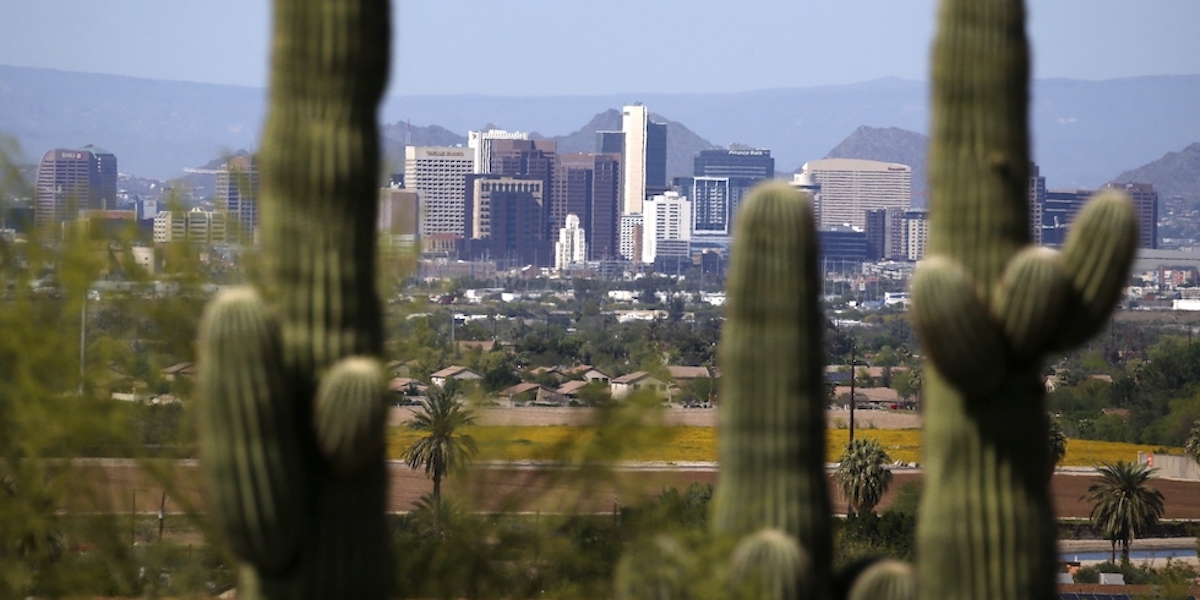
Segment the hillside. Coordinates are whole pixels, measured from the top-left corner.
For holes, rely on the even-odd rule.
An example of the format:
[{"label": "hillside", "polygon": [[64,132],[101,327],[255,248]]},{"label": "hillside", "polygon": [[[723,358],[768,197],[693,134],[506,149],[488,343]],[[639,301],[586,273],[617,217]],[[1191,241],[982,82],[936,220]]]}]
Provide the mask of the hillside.
[{"label": "hillside", "polygon": [[914,206],[924,206],[927,198],[927,188],[926,159],[928,150],[929,138],[922,134],[894,127],[886,128],[875,128],[867,126],[861,126],[828,153],[824,158],[851,158],[890,162],[907,165],[912,168],[912,194]]},{"label": "hillside", "polygon": [[1169,152],[1160,158],[1143,166],[1123,172],[1111,180],[1119,182],[1140,182],[1153,184],[1161,199],[1177,198],[1194,202],[1200,201],[1200,142],[1196,142],[1177,152]]}]

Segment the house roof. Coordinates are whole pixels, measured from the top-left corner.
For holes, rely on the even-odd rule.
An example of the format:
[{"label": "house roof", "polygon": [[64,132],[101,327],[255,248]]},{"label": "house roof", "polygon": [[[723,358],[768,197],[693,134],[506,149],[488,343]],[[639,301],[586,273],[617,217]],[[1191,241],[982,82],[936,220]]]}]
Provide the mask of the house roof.
[{"label": "house roof", "polygon": [[548,373],[560,374],[562,372],[557,368],[555,367],[540,366],[529,369],[529,373],[536,376]]},{"label": "house roof", "polygon": [[631,384],[652,377],[650,374],[644,371],[637,371],[611,380],[611,383],[616,384]]},{"label": "house roof", "polygon": [[576,395],[579,391],[581,389],[589,384],[589,382],[581,380],[572,380],[566,382],[555,390],[556,393],[564,395]]},{"label": "house roof", "polygon": [[700,366],[669,366],[667,368],[672,378],[676,380],[683,379],[710,378],[710,374],[707,367]]},{"label": "house roof", "polygon": [[432,374],[431,377],[444,378],[450,378],[465,372],[470,372],[479,375],[478,373],[468,367],[457,365],[453,365],[440,370]]},{"label": "house roof", "polygon": [[488,340],[486,341],[459,341],[458,344],[459,348],[463,350],[479,348],[483,352],[490,352],[495,347],[496,343],[494,340]]},{"label": "house roof", "polygon": [[500,396],[509,397],[515,396],[542,388],[542,386],[535,383],[527,382],[514,385],[500,392]]},{"label": "house roof", "polygon": [[[865,397],[868,401],[889,402],[898,402],[901,400],[898,393],[894,389],[882,387],[869,387],[871,388],[855,387],[855,394],[857,398]],[[839,396],[850,393],[850,386],[835,386],[835,395]]]},{"label": "house roof", "polygon": [[192,375],[196,373],[196,368],[194,363],[190,362],[182,362],[165,368],[161,370],[161,374],[166,375]]},{"label": "house roof", "polygon": [[423,390],[428,388],[423,382],[415,379],[403,377],[398,377],[390,380],[388,386],[389,391],[393,392],[402,391],[410,386],[418,390]]}]

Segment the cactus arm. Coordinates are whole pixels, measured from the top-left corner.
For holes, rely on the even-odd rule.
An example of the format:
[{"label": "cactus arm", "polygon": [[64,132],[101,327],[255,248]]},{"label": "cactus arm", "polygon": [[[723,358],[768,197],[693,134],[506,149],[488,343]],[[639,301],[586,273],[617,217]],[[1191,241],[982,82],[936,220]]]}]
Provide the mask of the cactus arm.
[{"label": "cactus arm", "polygon": [[848,600],[915,600],[917,596],[917,588],[915,574],[911,566],[906,563],[892,560],[881,560],[871,565],[855,579],[848,596]]},{"label": "cactus arm", "polygon": [[386,418],[384,407],[385,381],[382,368],[376,360],[360,357],[352,357],[338,362],[321,380],[316,396],[313,425],[321,452],[337,476],[351,476],[384,450],[384,425]]},{"label": "cactus arm", "polygon": [[268,571],[278,571],[290,565],[298,552],[303,515],[300,502],[306,491],[306,475],[289,456],[298,452],[300,444],[294,411],[282,371],[279,327],[256,292],[250,288],[238,288],[219,295],[207,308],[199,345],[201,361],[206,367],[199,372],[201,393],[221,401],[200,403],[198,410],[203,473],[214,518],[238,556]]},{"label": "cactus arm", "polygon": [[1064,349],[1079,344],[1095,333],[1111,314],[1125,285],[1129,268],[1136,251],[1138,232],[1136,213],[1127,196],[1118,192],[1102,192],[1088,201],[1073,224],[1063,251],[1063,259],[1071,281],[1071,292],[1068,296],[1066,314],[1070,317],[1064,323],[1055,349]]},{"label": "cactus arm", "polygon": [[795,538],[813,560],[814,586],[823,597],[829,581],[831,547],[830,508],[824,464],[825,406],[823,378],[822,330],[815,232],[809,202],[798,192],[782,184],[769,184],[758,187],[741,207],[736,228],[727,293],[727,316],[719,351],[725,374],[721,379],[722,399],[719,415],[721,477],[715,493],[712,520],[713,532],[741,537],[764,528],[776,528]]},{"label": "cactus arm", "polygon": [[813,597],[809,587],[812,574],[809,557],[794,539],[781,531],[773,529],[765,529],[744,537],[734,549],[730,563],[729,583],[734,599],[747,592],[757,592],[756,598],[770,598],[774,600],[796,600]]}]

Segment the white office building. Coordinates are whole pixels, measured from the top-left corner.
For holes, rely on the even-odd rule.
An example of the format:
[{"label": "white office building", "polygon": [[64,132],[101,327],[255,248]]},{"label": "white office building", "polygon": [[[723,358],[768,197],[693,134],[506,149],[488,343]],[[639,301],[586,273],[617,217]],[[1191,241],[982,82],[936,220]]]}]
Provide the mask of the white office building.
[{"label": "white office building", "polygon": [[422,238],[437,234],[447,234],[464,235],[464,225],[466,176],[472,173],[474,166],[474,154],[471,149],[459,147],[430,147],[406,146],[405,177],[406,189],[416,190],[419,196],[421,220],[420,234]]},{"label": "white office building", "polygon": [[578,216],[573,213],[566,215],[565,226],[559,230],[559,237],[555,245],[555,268],[560,271],[568,269],[573,265],[583,264],[587,258],[586,232],[580,228],[580,221]]},{"label": "white office building", "polygon": [[665,256],[676,257],[685,257],[690,255],[691,226],[692,225],[691,206],[689,199],[674,192],[654,196],[644,203],[642,238],[642,262],[654,263],[657,258]]},{"label": "white office building", "polygon": [[488,129],[490,130],[468,132],[468,146],[473,152],[473,174],[484,174],[491,173],[491,161],[493,141],[498,139],[513,140],[529,140],[528,133],[522,132],[513,132],[497,129]]},{"label": "white office building", "polygon": [[620,216],[619,244],[618,248],[620,255],[623,259],[635,262],[641,262],[642,252],[643,214],[625,214]]},{"label": "white office building", "polygon": [[643,212],[642,207],[646,192],[647,160],[647,127],[649,115],[647,106],[639,105],[623,106],[622,119],[622,131],[624,135],[623,200],[622,214],[634,214]]},{"label": "white office building", "polygon": [[849,226],[863,229],[866,225],[866,210],[896,207],[909,208],[911,201],[911,167],[902,164],[856,159],[838,159],[811,160],[802,167],[802,173],[796,175],[793,185],[803,188],[805,184],[820,186],[814,207],[819,227]]}]

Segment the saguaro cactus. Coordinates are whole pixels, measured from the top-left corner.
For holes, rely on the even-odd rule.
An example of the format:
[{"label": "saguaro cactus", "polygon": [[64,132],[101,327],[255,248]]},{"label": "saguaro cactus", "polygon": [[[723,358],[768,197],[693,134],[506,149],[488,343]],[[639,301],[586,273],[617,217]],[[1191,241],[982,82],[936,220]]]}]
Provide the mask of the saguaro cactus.
[{"label": "saguaro cactus", "polygon": [[375,224],[379,160],[376,109],[386,83],[389,49],[388,0],[276,0],[269,114],[261,154],[261,231],[264,278],[259,288],[243,288],[218,296],[208,308],[201,330],[200,402],[201,456],[212,516],[241,560],[240,598],[386,598],[390,591],[392,564],[385,515],[387,477],[383,451],[384,379],[377,357],[382,348],[381,315],[375,284]]},{"label": "saguaro cactus", "polygon": [[1054,596],[1055,535],[1045,473],[1047,454],[1043,391],[1037,363],[1048,350],[1065,348],[1086,338],[1106,319],[1123,285],[1137,238],[1135,217],[1129,201],[1116,195],[1096,197],[1078,218],[1063,253],[1028,247],[1028,56],[1022,0],[943,0],[934,55],[929,256],[918,270],[912,285],[914,320],[931,363],[926,370],[925,447],[924,463],[926,483],[918,521],[919,594],[926,598],[1049,598]]},{"label": "saguaro cactus", "polygon": [[[767,184],[756,189],[743,205],[738,215],[727,289],[727,319],[723,329],[720,352],[724,372],[719,418],[721,475],[714,499],[712,526],[715,533],[743,537],[765,528],[777,529],[797,540],[811,561],[809,586],[823,598],[830,582],[831,548],[830,506],[824,469],[825,437],[822,330],[815,229],[810,204],[799,192],[783,184]],[[784,595],[796,597],[795,589]]]}]

